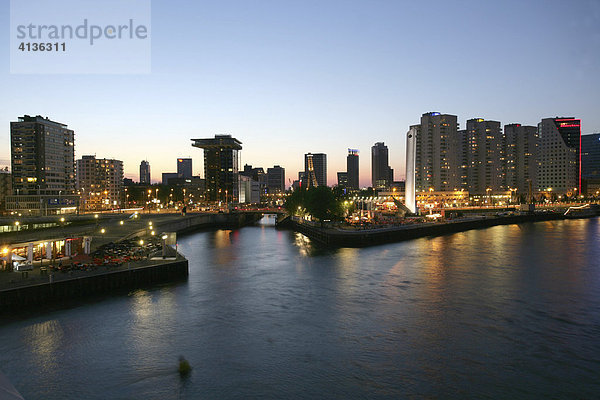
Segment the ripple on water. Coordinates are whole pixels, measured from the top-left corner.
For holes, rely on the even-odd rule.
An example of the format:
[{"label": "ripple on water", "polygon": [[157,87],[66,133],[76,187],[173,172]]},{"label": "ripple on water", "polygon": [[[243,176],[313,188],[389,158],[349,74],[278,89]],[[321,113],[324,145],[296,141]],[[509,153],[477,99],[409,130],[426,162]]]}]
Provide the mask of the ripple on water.
[{"label": "ripple on water", "polygon": [[[190,260],[189,282],[170,287],[150,288],[90,304],[13,321],[0,326],[0,366],[27,399],[66,399],[325,398],[595,398],[600,391],[596,373],[600,367],[600,270],[596,262],[600,256],[600,231],[597,219],[498,227],[363,249],[322,249],[304,236],[267,227],[250,227],[235,231],[202,232],[180,239],[180,248]],[[177,358],[183,354],[194,368],[189,378],[182,381],[176,371]]]}]

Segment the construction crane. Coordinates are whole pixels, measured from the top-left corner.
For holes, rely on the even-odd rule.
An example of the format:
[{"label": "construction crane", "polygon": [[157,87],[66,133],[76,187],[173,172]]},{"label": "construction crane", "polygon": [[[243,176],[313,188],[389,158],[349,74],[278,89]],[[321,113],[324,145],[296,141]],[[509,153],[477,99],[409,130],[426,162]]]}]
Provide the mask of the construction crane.
[{"label": "construction crane", "polygon": [[307,185],[306,187],[307,189],[311,187],[317,187],[318,185],[314,169],[312,154],[308,154],[307,157],[307,165],[308,171],[306,171],[307,177],[306,176],[307,181]]}]

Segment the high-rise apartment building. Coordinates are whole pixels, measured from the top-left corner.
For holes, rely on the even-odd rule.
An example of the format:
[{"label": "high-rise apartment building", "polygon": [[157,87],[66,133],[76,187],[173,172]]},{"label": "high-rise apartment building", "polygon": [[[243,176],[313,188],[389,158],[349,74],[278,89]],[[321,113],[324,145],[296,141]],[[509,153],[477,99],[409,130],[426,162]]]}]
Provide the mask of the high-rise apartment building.
[{"label": "high-rise apartment building", "polygon": [[18,118],[18,122],[11,122],[11,157],[13,194],[22,195],[62,195],[74,194],[75,188],[74,135],[74,131],[67,128],[67,125],[39,116],[33,117],[26,115]]},{"label": "high-rise apartment building", "polygon": [[359,151],[355,149],[348,149],[347,162],[347,167],[346,171],[347,173],[347,183],[346,187],[350,189],[359,190]]},{"label": "high-rise apartment building", "polygon": [[593,134],[581,135],[582,155],[582,178],[589,179],[596,179],[600,178],[600,133]]},{"label": "high-rise apartment building", "polygon": [[[305,181],[306,181],[310,178],[309,169],[309,159],[312,159],[312,164],[317,185],[320,186],[327,186],[327,158],[326,154],[320,153],[306,153],[305,156]],[[303,181],[302,186],[305,187],[309,187],[308,183]]]},{"label": "high-rise apartment building", "polygon": [[190,158],[178,158],[177,161],[177,177],[180,178],[192,178],[192,159]]},{"label": "high-rise apartment building", "polygon": [[582,154],[582,194],[586,195],[590,195],[598,197],[600,194],[600,133],[582,135],[582,146],[581,150]]},{"label": "high-rise apartment building", "polygon": [[416,136],[415,147],[415,161],[416,167],[415,186],[417,191],[433,190],[438,191],[454,191],[462,188],[463,162],[462,158],[464,152],[462,138],[458,132],[457,116],[435,112],[430,112],[422,115],[420,125],[416,126],[412,133]]},{"label": "high-rise apartment building", "polygon": [[204,166],[206,186],[206,199],[210,201],[238,202],[239,161],[238,152],[242,149],[241,142],[230,135],[215,135],[215,138],[201,139],[192,139],[192,146],[204,149]]},{"label": "high-rise apartment building", "polygon": [[539,138],[536,126],[526,126],[519,124],[509,124],[504,126],[505,146],[505,179],[507,190],[515,190],[520,194],[524,194],[528,193],[530,183],[533,191],[537,188],[538,146]]},{"label": "high-rise apartment building", "polygon": [[468,120],[465,133],[466,147],[466,163],[467,171],[466,175],[467,179],[467,188],[470,194],[474,194],[483,195],[507,190],[505,182],[505,157],[504,150],[505,144],[500,122],[496,121],[488,121],[480,118]]},{"label": "high-rise apartment building", "polygon": [[112,159],[98,159],[92,155],[86,155],[76,161],[76,176],[77,188],[80,194],[83,206],[85,210],[92,210],[111,209],[120,207],[122,203],[123,177],[123,161]]},{"label": "high-rise apartment building", "polygon": [[10,196],[12,193],[12,175],[8,170],[8,166],[4,169],[0,169],[0,211],[4,211],[6,207],[5,200],[6,200],[6,196]]},{"label": "high-rise apartment building", "polygon": [[538,151],[539,161],[537,174],[538,178],[537,186],[539,191],[549,191],[561,194],[569,193],[575,194],[581,191],[581,123],[578,118],[544,118],[538,125],[539,145]]},{"label": "high-rise apartment building", "polygon": [[378,142],[371,148],[372,168],[372,187],[377,188],[387,188],[393,181],[393,171],[389,165],[389,158],[388,149],[384,142]]},{"label": "high-rise apartment building", "polygon": [[285,192],[285,168],[278,165],[274,165],[276,166],[267,169],[267,188],[269,193],[281,193]]},{"label": "high-rise apartment building", "polygon": [[140,175],[139,180],[140,184],[147,184],[147,185],[151,184],[150,165],[148,161],[147,160],[143,160],[140,164]]}]

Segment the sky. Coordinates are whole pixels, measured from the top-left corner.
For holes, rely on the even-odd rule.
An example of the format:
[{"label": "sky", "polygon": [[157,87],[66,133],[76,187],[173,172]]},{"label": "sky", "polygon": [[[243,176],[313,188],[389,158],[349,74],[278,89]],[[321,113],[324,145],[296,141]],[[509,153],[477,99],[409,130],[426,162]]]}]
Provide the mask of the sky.
[{"label": "sky", "polygon": [[[335,184],[337,171],[345,171],[347,148],[360,149],[360,186],[370,186],[370,147],[376,142],[386,142],[396,180],[404,179],[405,136],[410,124],[418,123],[422,113],[433,111],[458,115],[461,127],[467,119],[478,117],[509,123],[536,124],[544,117],[565,116],[581,117],[583,133],[600,132],[600,0],[464,1],[405,1],[399,0],[291,1],[279,0],[209,1],[153,0],[152,5],[150,74],[10,74],[8,30],[0,36],[0,165],[10,164],[10,122],[25,114],[47,116],[74,129],[76,159],[88,154],[123,160],[126,176],[138,181],[140,160],[150,160],[153,181],[160,181],[160,173],[176,171],[176,157],[192,156],[195,174],[202,174],[202,149],[192,148],[190,139],[212,137],[216,134],[231,134],[242,142],[241,163],[267,168],[278,164],[286,169],[286,183],[297,178],[306,152],[328,154],[328,184]],[[9,26],[9,0],[0,0],[0,26]]]}]

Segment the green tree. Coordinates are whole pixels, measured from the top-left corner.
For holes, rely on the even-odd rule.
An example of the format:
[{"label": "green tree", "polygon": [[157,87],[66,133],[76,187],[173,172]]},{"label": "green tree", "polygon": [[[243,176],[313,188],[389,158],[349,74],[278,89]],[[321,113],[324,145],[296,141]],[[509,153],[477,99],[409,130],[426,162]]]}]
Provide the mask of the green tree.
[{"label": "green tree", "polygon": [[307,190],[303,188],[298,189],[293,191],[287,198],[284,207],[289,214],[294,215],[300,215],[299,209],[305,208],[305,204],[306,194]]},{"label": "green tree", "polygon": [[324,186],[320,186],[315,188],[310,188],[307,193],[306,208],[312,216],[321,221],[328,219],[337,219],[342,215],[342,211],[340,203],[330,188]]},{"label": "green tree", "polygon": [[308,214],[321,221],[329,219],[337,219],[341,218],[343,214],[343,210],[341,202],[335,195],[332,189],[324,186],[321,186],[308,189],[299,189],[293,192],[286,200],[285,207],[288,212],[293,215],[297,215],[305,210]]}]

